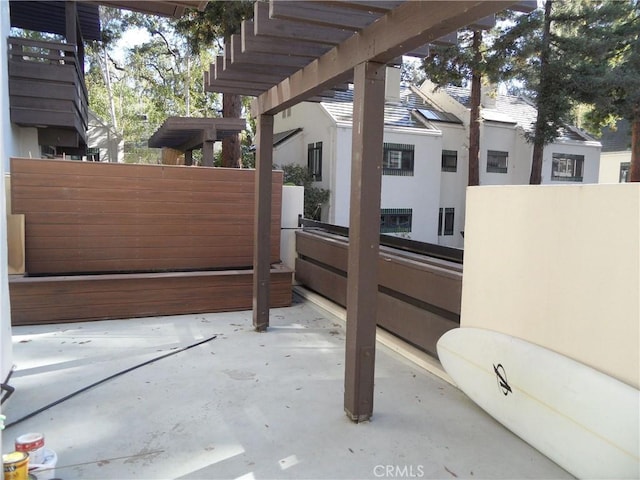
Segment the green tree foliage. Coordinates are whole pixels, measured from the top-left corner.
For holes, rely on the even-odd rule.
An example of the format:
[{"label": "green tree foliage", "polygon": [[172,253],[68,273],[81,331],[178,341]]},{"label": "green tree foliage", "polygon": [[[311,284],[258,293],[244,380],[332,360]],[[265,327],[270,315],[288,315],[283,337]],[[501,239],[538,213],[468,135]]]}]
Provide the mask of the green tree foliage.
[{"label": "green tree foliage", "polygon": [[[202,72],[211,63],[212,55],[204,49],[196,55],[190,52],[185,38],[176,32],[174,20],[139,14],[123,13],[119,10],[101,7],[103,42],[88,46],[86,81],[89,92],[90,107],[101,117],[107,119],[123,134],[125,141],[125,161],[158,163],[159,151],[146,148],[146,141],[169,116],[217,116],[220,108],[217,95],[204,92]],[[127,30],[134,29],[148,32],[147,42],[124,49],[122,60],[115,55],[116,43]]]},{"label": "green tree foliage", "polygon": [[[238,0],[236,1],[221,1],[209,2],[203,11],[192,10],[178,21],[177,26],[178,30],[187,37],[192,51],[197,52],[217,45],[219,51],[223,50],[223,43],[229,40],[232,34],[239,33],[242,20],[253,18],[253,0]],[[242,161],[241,138],[235,134],[224,139],[222,143],[222,165],[226,167],[241,167]],[[223,94],[222,111],[223,117],[241,117],[243,102],[239,95]]]},{"label": "green tree foliage", "polygon": [[574,35],[566,39],[567,46],[582,54],[574,69],[573,85],[575,89],[574,94],[579,101],[591,105],[590,111],[586,114],[587,124],[593,131],[599,131],[603,125],[614,125],[617,120],[623,118],[629,120],[632,132],[631,144],[632,158],[629,177],[631,181],[640,181],[640,0],[607,0],[596,2],[583,2],[576,6],[578,10]]},{"label": "green tree foliage", "polygon": [[313,179],[309,172],[307,167],[296,164],[289,164],[282,166],[283,174],[283,180],[284,184],[291,184],[304,187],[304,217],[308,219],[320,220],[320,213],[322,206],[328,202],[330,197],[330,190],[319,188],[313,186]]},{"label": "green tree foliage", "polygon": [[458,33],[458,43],[454,45],[433,47],[428,57],[423,61],[423,68],[427,77],[439,87],[448,85],[465,86],[470,82],[470,113],[468,167],[468,185],[479,185],[479,149],[480,127],[480,109],[482,78],[493,74],[494,63],[485,61],[488,47],[483,41],[483,32],[479,30],[464,30]]},{"label": "green tree foliage", "polygon": [[505,20],[496,31],[496,40],[493,46],[493,55],[499,68],[495,78],[500,81],[516,80],[522,87],[519,92],[529,98],[536,104],[537,116],[532,133],[526,137],[533,145],[532,163],[530,177],[530,184],[541,184],[544,147],[556,139],[564,125],[571,123],[576,102],[572,92],[572,66],[580,55],[566,46],[561,32],[571,32],[571,22],[575,17],[565,15],[573,6],[574,2],[556,2],[547,0],[544,5],[544,9],[539,9],[526,16],[515,14],[505,14]]},{"label": "green tree foliage", "polygon": [[[462,33],[458,46],[437,49],[425,62],[426,75],[439,85],[453,84],[462,85],[471,81],[473,98],[473,76],[487,77],[492,83],[507,82],[519,86],[518,93],[528,97],[535,103],[538,112],[532,134],[527,137],[533,145],[533,153],[530,183],[537,184],[541,182],[543,147],[556,139],[563,126],[572,122],[576,105],[581,102],[594,105],[589,117],[597,125],[623,117],[633,120],[640,94],[638,60],[638,0],[576,0],[568,3],[547,0],[543,8],[526,15],[515,12],[505,11],[500,14],[497,26],[480,46],[474,50],[472,41]],[[474,159],[470,150],[470,185]],[[472,99],[472,122],[475,117],[473,110],[478,101]],[[475,147],[471,138],[470,149]]]},{"label": "green tree foliage", "polygon": [[[521,92],[534,99],[538,109],[538,118],[530,140],[535,144],[530,183],[539,183],[541,178],[542,156],[543,146],[555,139],[560,128],[571,121],[579,103],[592,105],[587,119],[593,130],[598,131],[602,125],[615,122],[618,118],[628,118],[633,124],[637,116],[640,88],[640,77],[638,35],[640,28],[638,21],[638,0],[575,0],[571,2],[554,2],[547,0],[544,8],[529,15],[508,18],[499,31],[493,49],[501,64],[497,79],[504,80],[516,79],[522,87]],[[632,158],[638,166],[638,153],[632,153]],[[640,170],[636,167],[637,174],[640,181]]]}]

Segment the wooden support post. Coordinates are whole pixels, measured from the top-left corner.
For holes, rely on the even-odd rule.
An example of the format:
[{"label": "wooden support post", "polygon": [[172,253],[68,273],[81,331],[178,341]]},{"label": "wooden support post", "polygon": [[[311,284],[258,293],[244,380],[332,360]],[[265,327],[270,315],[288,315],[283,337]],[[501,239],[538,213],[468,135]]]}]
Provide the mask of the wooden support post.
[{"label": "wooden support post", "polygon": [[77,13],[76,1],[67,0],[65,3],[65,37],[68,43],[73,44],[77,46],[78,40]]},{"label": "wooden support post", "polygon": [[379,251],[381,178],[383,147],[385,84],[385,65],[372,62],[363,62],[354,68],[354,95],[349,240],[347,294],[347,312],[344,409],[348,417],[355,422],[368,421],[372,415],[373,404],[376,330],[376,310],[378,287],[377,271]]},{"label": "wooden support post", "polygon": [[188,166],[192,166],[193,164],[193,151],[191,150],[187,150],[184,152],[185,158],[185,165]]},{"label": "wooden support post", "polygon": [[214,152],[214,145],[216,138],[216,128],[206,128],[202,133],[202,152],[203,166],[212,167],[215,165]]},{"label": "wooden support post", "polygon": [[257,119],[256,163],[254,223],[253,298],[253,325],[256,331],[265,331],[269,325],[270,271],[270,253],[271,237],[270,232],[272,193],[273,124],[273,116],[262,114]]}]

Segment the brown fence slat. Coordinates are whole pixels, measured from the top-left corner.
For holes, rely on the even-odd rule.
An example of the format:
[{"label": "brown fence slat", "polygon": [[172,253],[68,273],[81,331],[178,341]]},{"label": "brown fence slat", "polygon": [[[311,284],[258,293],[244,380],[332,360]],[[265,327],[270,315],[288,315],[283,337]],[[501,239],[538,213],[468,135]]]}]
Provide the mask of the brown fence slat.
[{"label": "brown fence slat", "polygon": [[[437,357],[436,342],[444,332],[459,325],[462,282],[462,272],[459,264],[384,247],[380,253],[378,280],[377,311],[377,324],[432,355]],[[347,306],[347,238],[308,230],[296,232],[296,247],[299,256],[296,260],[295,271],[296,281],[308,288],[317,292],[342,306]]]},{"label": "brown fence slat", "polygon": [[[253,267],[254,170],[222,169],[176,166],[114,164],[36,159],[11,159],[12,212],[25,214],[25,263],[27,273],[32,275],[92,272],[155,271]],[[279,261],[282,172],[274,171],[271,230],[271,262]]]},{"label": "brown fence slat", "polygon": [[[10,276],[9,287],[11,297],[12,325],[22,325],[150,316],[214,312],[252,309],[252,270],[240,271],[208,272],[181,272],[146,274],[118,274],[51,277],[30,277]],[[291,271],[285,268],[274,268],[271,272],[271,308],[288,306],[291,302]]]}]

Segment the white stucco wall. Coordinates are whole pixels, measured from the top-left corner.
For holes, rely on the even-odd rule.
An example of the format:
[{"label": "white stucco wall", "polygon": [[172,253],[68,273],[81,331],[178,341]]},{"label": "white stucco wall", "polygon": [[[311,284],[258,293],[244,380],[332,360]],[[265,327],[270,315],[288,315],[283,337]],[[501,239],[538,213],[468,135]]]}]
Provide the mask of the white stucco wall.
[{"label": "white stucco wall", "polygon": [[[410,129],[386,129],[384,135],[384,143],[414,144],[414,176],[382,176],[381,209],[404,208],[412,208],[412,232],[400,235],[418,241],[437,243],[438,208],[440,196],[440,181],[442,138],[439,132],[427,132]],[[335,188],[332,192],[332,214],[331,223],[343,226],[349,226],[351,179],[351,164],[352,130],[350,126],[343,125],[337,128],[337,162],[334,176]]]},{"label": "white stucco wall", "polygon": [[[8,63],[6,51],[6,39],[10,31],[9,16],[9,1],[0,1],[0,39],[2,43],[0,49],[0,123],[1,127],[0,142],[0,180],[2,184],[0,190],[0,244],[0,380],[4,382],[12,367],[12,343],[10,313],[10,301],[8,287],[8,267],[6,207],[4,178],[8,167],[9,157],[14,154],[14,142],[10,120],[8,86]],[[0,445],[2,442],[2,429],[0,429]]]},{"label": "white stucco wall", "polygon": [[614,185],[565,185],[470,187],[467,192],[467,213],[461,319],[461,326],[486,328],[516,336],[566,355],[638,388],[640,379],[640,248],[640,184],[625,183]]},{"label": "white stucco wall", "polygon": [[[441,150],[450,150],[457,151],[457,167],[456,172],[440,172],[440,195],[439,208],[454,208],[454,224],[453,235],[442,235],[438,237],[438,244],[456,248],[464,248],[464,238],[461,233],[464,229],[465,201],[465,194],[468,181],[468,136],[465,129],[462,125],[448,124],[438,124],[438,128],[442,131],[442,145]],[[440,167],[441,165],[441,151],[440,153]],[[437,222],[435,228],[437,229]]]},{"label": "white stucco wall", "polygon": [[304,196],[304,187],[298,186],[284,185],[282,192],[281,227],[281,236],[280,249],[282,262],[288,267],[293,270],[295,269],[295,260],[297,256],[295,241],[295,233],[298,228],[298,216],[303,214]]},{"label": "white stucco wall", "polygon": [[567,141],[557,140],[557,141],[545,147],[543,156],[542,183],[555,185],[560,184],[574,184],[577,182],[563,182],[555,180],[551,180],[552,168],[552,159],[554,153],[564,153],[584,156],[583,184],[587,184],[598,183],[600,164],[600,153],[601,147],[599,142],[587,142]]},{"label": "white stucco wall", "polygon": [[[274,134],[302,127],[302,132],[274,148],[273,163],[279,165],[284,165],[294,163],[305,166],[307,165],[307,152],[308,144],[322,142],[323,146],[322,167],[322,181],[314,182],[315,187],[333,190],[331,178],[331,166],[335,158],[335,123],[319,104],[308,102],[304,102],[291,107],[291,112],[282,112],[274,117]],[[322,210],[322,221],[330,222],[331,206],[325,205]]]},{"label": "white stucco wall", "polygon": [[620,169],[622,163],[631,163],[631,151],[623,151],[621,152],[602,152],[600,158],[599,179],[599,183],[620,183]]},{"label": "white stucco wall", "polygon": [[[332,177],[332,182],[334,186],[332,193],[331,223],[347,227],[349,226],[350,194],[351,162],[352,129],[350,125],[342,125],[337,128],[336,135],[336,159],[332,166],[333,170]],[[338,161],[338,159],[348,159],[348,161]]]}]

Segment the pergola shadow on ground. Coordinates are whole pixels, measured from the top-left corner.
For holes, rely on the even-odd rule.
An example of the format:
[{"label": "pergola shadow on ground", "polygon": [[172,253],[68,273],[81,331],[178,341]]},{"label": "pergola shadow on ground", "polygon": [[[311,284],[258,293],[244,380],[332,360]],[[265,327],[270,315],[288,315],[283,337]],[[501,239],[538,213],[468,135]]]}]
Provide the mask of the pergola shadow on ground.
[{"label": "pergola shadow on ground", "polygon": [[[353,425],[342,413],[341,404],[344,382],[345,330],[343,320],[308,302],[298,299],[292,307],[271,309],[269,333],[259,334],[253,332],[251,311],[113,320],[56,325],[21,326],[14,329],[14,351],[17,368],[11,381],[17,391],[3,410],[8,424],[81,388],[142,363],[177,352],[98,385],[5,430],[3,451],[11,451],[15,436],[31,431],[44,432],[46,446],[58,455],[55,477],[71,479],[244,479],[507,478],[573,478],[562,469],[493,420],[460,391],[381,344],[376,357],[376,411],[372,421]],[[212,339],[187,350],[179,350],[207,339]]]}]

